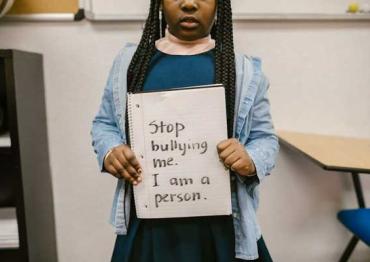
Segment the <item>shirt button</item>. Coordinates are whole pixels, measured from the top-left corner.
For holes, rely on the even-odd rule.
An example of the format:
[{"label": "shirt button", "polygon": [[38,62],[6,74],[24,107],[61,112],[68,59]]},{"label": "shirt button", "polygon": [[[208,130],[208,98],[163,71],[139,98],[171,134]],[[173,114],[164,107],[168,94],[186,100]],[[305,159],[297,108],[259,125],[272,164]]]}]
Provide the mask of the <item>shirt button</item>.
[{"label": "shirt button", "polygon": [[235,181],[235,176],[231,176],[231,180],[234,181]]},{"label": "shirt button", "polygon": [[237,213],[233,213],[233,217],[237,219],[238,218],[238,214]]}]

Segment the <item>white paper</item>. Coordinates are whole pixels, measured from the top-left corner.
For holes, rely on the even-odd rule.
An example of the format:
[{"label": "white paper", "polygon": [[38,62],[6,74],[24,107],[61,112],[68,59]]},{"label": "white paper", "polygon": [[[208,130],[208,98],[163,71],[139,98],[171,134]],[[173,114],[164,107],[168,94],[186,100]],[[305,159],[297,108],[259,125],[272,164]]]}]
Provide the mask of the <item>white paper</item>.
[{"label": "white paper", "polygon": [[18,226],[16,216],[16,212],[15,208],[0,208],[0,248],[17,248],[19,247]]},{"label": "white paper", "polygon": [[0,147],[10,147],[11,145],[11,141],[9,132],[5,132],[7,133],[0,134]]},{"label": "white paper", "polygon": [[134,188],[135,202],[138,218],[146,218],[183,217],[217,215],[226,215],[231,214],[231,206],[229,173],[219,160],[216,144],[227,138],[227,131],[224,86],[213,87],[175,90],[164,92],[152,92],[129,95],[130,106],[131,110],[130,133],[131,146],[143,168],[143,181]]}]

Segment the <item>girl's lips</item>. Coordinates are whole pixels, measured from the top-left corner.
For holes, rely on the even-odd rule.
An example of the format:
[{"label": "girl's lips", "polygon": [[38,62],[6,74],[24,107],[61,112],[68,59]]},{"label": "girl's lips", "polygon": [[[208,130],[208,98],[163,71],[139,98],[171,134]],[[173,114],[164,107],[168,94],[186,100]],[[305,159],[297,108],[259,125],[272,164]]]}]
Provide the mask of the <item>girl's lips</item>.
[{"label": "girl's lips", "polygon": [[186,29],[193,29],[197,27],[199,23],[195,21],[183,21],[181,22],[180,23],[181,27],[185,28]]},{"label": "girl's lips", "polygon": [[199,21],[194,17],[190,16],[186,16],[186,17],[181,18],[180,22],[180,26],[184,28],[185,29],[192,29],[196,28],[199,24]]}]

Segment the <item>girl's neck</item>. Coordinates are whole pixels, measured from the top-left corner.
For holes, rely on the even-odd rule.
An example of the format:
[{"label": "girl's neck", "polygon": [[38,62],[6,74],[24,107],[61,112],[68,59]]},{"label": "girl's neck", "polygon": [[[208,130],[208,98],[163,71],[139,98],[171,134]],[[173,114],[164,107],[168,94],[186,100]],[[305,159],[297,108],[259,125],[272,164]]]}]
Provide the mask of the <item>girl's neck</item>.
[{"label": "girl's neck", "polygon": [[215,40],[211,38],[210,34],[206,37],[190,41],[182,40],[171,34],[167,28],[165,32],[165,36],[154,43],[157,49],[164,53],[174,55],[192,55],[202,53],[214,48],[215,46]]}]

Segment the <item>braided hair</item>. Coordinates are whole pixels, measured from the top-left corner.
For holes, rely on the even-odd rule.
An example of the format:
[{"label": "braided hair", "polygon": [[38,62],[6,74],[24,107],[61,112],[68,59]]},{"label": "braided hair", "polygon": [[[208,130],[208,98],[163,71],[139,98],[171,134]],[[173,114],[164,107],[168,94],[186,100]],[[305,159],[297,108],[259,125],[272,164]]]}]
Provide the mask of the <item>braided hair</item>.
[{"label": "braided hair", "polygon": [[[215,83],[221,83],[225,86],[225,91],[227,115],[228,137],[231,138],[233,133],[233,126],[235,99],[235,59],[233,39],[232,16],[231,0],[217,0],[217,19],[214,24],[211,33],[212,38],[216,40],[215,55]],[[160,5],[161,0],[151,0],[149,14],[147,18],[142,36],[140,42],[128,68],[127,77],[127,82],[128,92],[133,92],[142,91],[145,79],[151,59],[155,52],[155,41],[164,36],[166,25],[164,14],[160,15]]]}]

